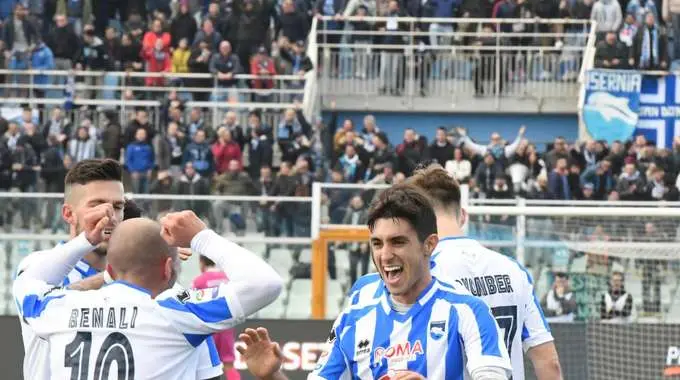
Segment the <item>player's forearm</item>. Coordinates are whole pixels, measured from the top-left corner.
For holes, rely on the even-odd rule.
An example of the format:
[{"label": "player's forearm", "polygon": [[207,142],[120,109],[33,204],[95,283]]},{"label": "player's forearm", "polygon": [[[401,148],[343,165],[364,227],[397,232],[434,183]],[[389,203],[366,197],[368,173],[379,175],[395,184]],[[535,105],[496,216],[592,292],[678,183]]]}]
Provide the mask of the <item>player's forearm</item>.
[{"label": "player's forearm", "polygon": [[562,376],[561,369],[557,352],[553,342],[548,342],[531,348],[528,352],[528,356],[532,362],[536,376],[538,380],[562,380]]},{"label": "player's forearm", "polygon": [[195,236],[190,244],[193,251],[205,256],[215,262],[218,267],[223,270],[229,279],[228,286],[235,294],[245,315],[249,315],[273,302],[279,295],[283,286],[283,281],[276,271],[257,255],[242,247],[220,236],[211,230],[204,230]]},{"label": "player's forearm", "polygon": [[75,283],[70,284],[67,289],[80,291],[95,290],[100,289],[106,283],[104,275],[104,272],[98,274],[84,279]]},{"label": "player's forearm", "polygon": [[43,259],[39,258],[32,260],[23,271],[23,275],[40,280],[53,285],[59,285],[83,256],[93,250],[95,247],[89,243],[83,232],[75,238],[48,251],[44,251],[44,255],[50,259]]}]

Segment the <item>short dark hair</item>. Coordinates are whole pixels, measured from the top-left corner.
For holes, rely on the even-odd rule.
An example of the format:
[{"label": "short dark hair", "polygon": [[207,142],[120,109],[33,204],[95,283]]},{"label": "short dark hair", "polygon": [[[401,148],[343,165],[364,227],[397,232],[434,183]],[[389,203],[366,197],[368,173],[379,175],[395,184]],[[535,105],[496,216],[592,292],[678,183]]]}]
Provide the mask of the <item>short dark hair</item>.
[{"label": "short dark hair", "polygon": [[65,178],[65,186],[68,187],[76,184],[85,185],[94,181],[117,181],[122,182],[122,167],[119,161],[111,159],[87,159],[76,163],[74,167],[69,170]]},{"label": "short dark hair", "polygon": [[383,191],[379,195],[372,203],[369,209],[367,225],[370,231],[373,231],[377,220],[387,218],[394,219],[399,218],[408,221],[415,230],[418,236],[419,241],[424,242],[431,234],[437,234],[437,226],[435,213],[428,197],[418,188],[409,184],[399,184]]},{"label": "short dark hair", "polygon": [[124,211],[124,220],[142,217],[143,213],[142,209],[139,206],[135,201],[129,198],[125,198]]},{"label": "short dark hair", "polygon": [[434,207],[439,208],[454,208],[457,215],[460,211],[461,203],[461,192],[459,183],[454,178],[449,175],[447,171],[438,164],[432,164],[424,168],[416,170],[411,177],[407,179],[407,183],[411,184],[417,187],[430,197]]}]

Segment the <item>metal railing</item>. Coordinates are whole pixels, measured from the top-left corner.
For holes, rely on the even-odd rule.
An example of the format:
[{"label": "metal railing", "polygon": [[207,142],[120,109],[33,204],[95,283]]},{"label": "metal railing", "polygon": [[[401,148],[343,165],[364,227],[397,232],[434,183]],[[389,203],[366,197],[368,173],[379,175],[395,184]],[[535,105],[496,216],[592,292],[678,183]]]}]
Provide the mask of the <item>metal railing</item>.
[{"label": "metal railing", "polygon": [[[467,99],[473,94],[482,99],[491,99],[498,110],[506,99],[521,99],[534,101],[539,111],[546,99],[573,102],[575,108],[579,93],[578,79],[582,72],[584,58],[592,61],[593,56],[587,49],[595,43],[587,41],[593,36],[590,20],[496,19],[444,19],[430,18],[344,17],[341,24],[333,17],[323,17],[318,33],[319,46],[323,52],[320,77],[322,95],[329,96],[362,97],[367,107],[376,96],[400,97],[402,105],[414,109],[418,99],[437,99],[454,104]],[[374,27],[369,31],[354,31],[353,25],[360,22],[374,24],[394,22],[401,26],[397,32]],[[481,24],[494,24],[497,30],[477,31]]]}]

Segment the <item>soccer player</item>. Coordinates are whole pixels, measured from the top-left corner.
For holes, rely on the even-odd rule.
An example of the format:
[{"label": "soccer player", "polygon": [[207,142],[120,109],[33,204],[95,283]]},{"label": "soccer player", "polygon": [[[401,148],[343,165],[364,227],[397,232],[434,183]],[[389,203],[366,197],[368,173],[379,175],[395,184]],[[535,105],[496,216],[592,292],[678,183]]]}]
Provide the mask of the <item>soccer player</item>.
[{"label": "soccer player", "polygon": [[[122,179],[122,169],[119,161],[106,160],[84,160],[76,164],[67,174],[65,181],[65,197],[62,212],[64,220],[69,224],[70,236],[73,241],[83,230],[82,221],[85,215],[101,204],[109,204],[113,209],[105,235],[98,247],[89,251],[61,281],[61,285],[80,290],[98,289],[105,284],[106,242],[111,232],[122,218],[127,219],[141,216],[141,211],[133,201],[124,198]],[[37,380],[50,379],[47,342],[36,336],[25,320],[21,319],[21,324],[25,355],[23,368],[24,378]],[[198,380],[219,378],[222,371],[220,362],[213,359],[215,351],[213,346],[211,354],[210,339],[196,350],[200,352],[201,368],[196,375]],[[73,243],[61,244],[52,249],[33,253],[21,261],[17,270],[19,276],[31,263],[41,260],[53,260],[62,250],[82,249],[84,243],[81,239]]]},{"label": "soccer player", "polygon": [[[436,217],[427,196],[415,187],[408,185],[398,185],[382,192],[370,208],[368,222],[373,261],[384,282],[385,291],[371,302],[348,307],[336,320],[329,336],[330,350],[323,355],[308,379],[341,379],[350,378],[373,379],[463,379],[468,373],[473,380],[507,380],[511,370],[511,365],[497,325],[487,305],[478,298],[457,292],[430,274],[430,256],[438,241]],[[275,368],[276,347],[258,363],[250,361],[251,367]],[[284,379],[280,373],[259,373],[266,378]],[[247,349],[242,351],[248,364],[249,360]]]},{"label": "soccer player", "polygon": [[[418,170],[406,182],[424,190],[433,203],[437,219],[439,242],[432,256],[432,273],[440,279],[465,287],[474,295],[484,300],[490,308],[503,332],[503,338],[511,358],[513,370],[512,380],[524,380],[524,351],[532,362],[538,380],[562,380],[560,364],[548,323],[534,294],[532,277],[523,266],[511,258],[483,247],[480,243],[463,235],[461,227],[465,222],[466,215],[460,204],[460,189],[458,183],[440,166],[435,164]],[[378,274],[369,274],[359,279],[350,292],[351,304],[364,304],[378,297],[384,288]]]},{"label": "soccer player", "polygon": [[[87,250],[74,253],[62,251],[53,263],[37,262],[30,266],[14,281],[13,292],[20,305],[21,315],[40,337],[48,340],[50,351],[50,371],[53,378],[103,379],[108,377],[150,379],[194,379],[198,365],[195,348],[213,333],[232,327],[276,299],[282,288],[282,281],[276,271],[253,253],[221,237],[211,230],[190,210],[166,215],[160,223],[144,218],[136,218],[122,222],[111,235],[108,250],[108,267],[115,281],[99,290],[82,292],[56,288],[44,280],[66,274]],[[194,252],[209,257],[224,271],[231,281],[206,290],[177,292],[170,289],[177,277],[177,246],[190,246]],[[80,237],[93,247],[99,227],[106,224],[110,211],[100,207],[84,219],[85,231]]]}]

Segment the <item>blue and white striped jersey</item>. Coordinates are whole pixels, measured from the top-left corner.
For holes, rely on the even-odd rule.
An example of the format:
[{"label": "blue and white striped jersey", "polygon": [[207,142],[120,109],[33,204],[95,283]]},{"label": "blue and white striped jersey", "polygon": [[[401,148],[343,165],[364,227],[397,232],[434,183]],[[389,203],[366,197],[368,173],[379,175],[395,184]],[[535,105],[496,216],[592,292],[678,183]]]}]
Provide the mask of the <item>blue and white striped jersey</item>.
[{"label": "blue and white striped jersey", "polygon": [[329,337],[330,351],[324,354],[308,379],[389,379],[396,371],[405,370],[417,372],[431,380],[463,380],[466,372],[489,366],[511,369],[507,351],[503,344],[499,329],[488,307],[479,299],[468,294],[462,294],[435,278],[406,313],[394,311],[388,293],[384,292],[372,302],[350,306],[337,318]]},{"label": "blue and white striped jersey", "polygon": [[[440,240],[432,255],[431,270],[434,276],[459,288],[464,287],[473,295],[481,298],[490,308],[503,333],[502,336],[511,358],[513,370],[513,380],[521,380],[525,378],[523,353],[530,348],[553,340],[549,326],[543,315],[539,302],[535,296],[532,277],[525,268],[513,259],[484,247],[477,241],[464,237],[448,237]],[[385,288],[378,274],[374,273],[361,277],[350,290],[350,304],[361,305],[368,303],[385,292]]]},{"label": "blue and white striped jersey", "polygon": [[[23,367],[24,379],[45,380],[51,379],[49,367],[49,346],[47,340],[38,336],[25,318],[20,318],[23,344],[25,353]],[[199,362],[199,367],[195,377],[199,380],[210,379],[223,375],[223,367],[215,346],[213,338],[209,337],[206,341],[195,349]],[[65,287],[89,277],[98,274],[97,270],[90,266],[86,261],[81,259],[63,281],[61,285]],[[34,252],[23,259],[18,266],[16,273],[20,273],[36,260],[49,260],[49,256],[53,254],[50,250]],[[86,251],[91,248],[87,242],[83,241],[75,248]],[[21,304],[16,300],[18,311],[22,316]]]},{"label": "blue and white striped jersey", "polygon": [[[67,379],[109,378],[109,373],[118,378],[160,379],[181,380],[196,378],[199,362],[197,347],[214,333],[232,327],[246,319],[240,304],[228,284],[204,290],[185,290],[181,292],[171,289],[153,299],[146,290],[125,282],[117,281],[98,290],[86,291],[73,291],[49,285],[42,281],[27,276],[17,276],[13,290],[20,307],[20,315],[39,338],[47,340],[50,348],[49,370],[52,379]],[[216,354],[214,360],[219,360]]]}]

